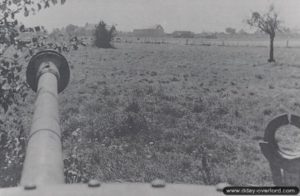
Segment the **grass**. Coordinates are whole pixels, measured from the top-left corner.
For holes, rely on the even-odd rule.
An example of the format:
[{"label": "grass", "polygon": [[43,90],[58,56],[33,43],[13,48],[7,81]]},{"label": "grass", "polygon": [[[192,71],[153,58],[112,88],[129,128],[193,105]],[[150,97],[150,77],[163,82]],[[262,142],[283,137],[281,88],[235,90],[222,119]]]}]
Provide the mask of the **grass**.
[{"label": "grass", "polygon": [[[169,182],[205,184],[215,184],[219,182],[226,182],[237,185],[268,185],[272,183],[269,166],[259,149],[259,140],[263,135],[266,124],[275,116],[284,112],[300,113],[299,94],[296,76],[300,74],[299,49],[283,48],[276,50],[277,63],[270,64],[266,63],[268,49],[250,47],[184,46],[168,44],[153,45],[147,44],[124,44],[116,45],[117,49],[99,49],[88,47],[70,53],[67,57],[72,67],[72,78],[69,86],[59,97],[62,128],[66,178],[67,182],[84,182],[91,178],[96,178],[108,182],[148,182],[156,178],[162,178]],[[29,105],[33,104],[32,96],[22,110],[31,111]],[[30,125],[26,119],[23,123],[27,131]]]}]

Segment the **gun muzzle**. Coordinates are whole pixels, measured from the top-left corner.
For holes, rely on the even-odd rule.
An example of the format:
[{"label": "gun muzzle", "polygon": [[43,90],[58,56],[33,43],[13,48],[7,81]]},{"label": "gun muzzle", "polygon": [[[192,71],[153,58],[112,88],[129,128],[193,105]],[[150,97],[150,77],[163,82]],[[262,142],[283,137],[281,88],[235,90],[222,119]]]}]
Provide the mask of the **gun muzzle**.
[{"label": "gun muzzle", "polygon": [[30,61],[26,71],[27,82],[33,90],[37,92],[37,98],[35,103],[34,114],[26,152],[26,156],[23,168],[21,180],[21,185],[24,186],[31,184],[37,185],[44,184],[64,184],[63,161],[62,155],[61,132],[59,123],[58,106],[58,93],[64,90],[68,84],[70,76],[70,72],[67,60],[60,54],[54,51],[48,50],[37,53]]}]

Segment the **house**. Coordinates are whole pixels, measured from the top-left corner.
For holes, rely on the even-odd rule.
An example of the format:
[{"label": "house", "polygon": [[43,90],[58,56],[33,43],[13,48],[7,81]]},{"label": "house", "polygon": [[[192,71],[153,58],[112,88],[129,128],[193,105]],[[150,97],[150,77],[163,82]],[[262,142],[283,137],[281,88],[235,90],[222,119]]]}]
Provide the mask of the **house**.
[{"label": "house", "polygon": [[173,37],[176,38],[193,38],[194,37],[194,33],[190,31],[174,31],[172,34]]},{"label": "house", "polygon": [[212,39],[217,39],[218,38],[217,33],[203,32],[199,34],[198,33],[197,38]]},{"label": "house", "polygon": [[161,37],[165,35],[163,27],[160,25],[155,25],[154,27],[142,29],[134,29],[133,31],[133,35],[137,37]]}]

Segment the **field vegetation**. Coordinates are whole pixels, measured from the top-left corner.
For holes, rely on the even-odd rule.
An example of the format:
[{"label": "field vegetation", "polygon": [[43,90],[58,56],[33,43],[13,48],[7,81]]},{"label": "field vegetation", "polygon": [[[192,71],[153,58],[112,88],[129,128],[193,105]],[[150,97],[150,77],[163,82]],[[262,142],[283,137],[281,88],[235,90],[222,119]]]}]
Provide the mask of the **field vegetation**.
[{"label": "field vegetation", "polygon": [[[267,48],[257,47],[242,47],[204,46],[169,44],[145,44],[115,43],[116,49],[100,49],[88,46],[66,54],[72,69],[72,77],[68,88],[59,96],[61,126],[63,131],[63,142],[66,182],[85,182],[92,177],[107,182],[148,182],[156,178],[162,178],[171,183],[215,184],[219,182],[226,182],[236,185],[271,185],[272,181],[268,163],[261,153],[259,146],[266,124],[276,115],[287,112],[300,113],[299,94],[300,57],[298,48],[279,48],[275,50],[276,63],[266,63]],[[21,130],[23,136],[21,141],[25,140],[29,130],[35,94],[31,91],[25,102],[20,107],[18,114],[13,114],[13,106],[9,111],[15,118],[7,116],[3,129]],[[20,174],[24,150],[8,156],[16,158],[1,169],[1,186],[11,186],[17,184]],[[15,142],[5,147],[17,149],[15,145],[23,147]]]}]

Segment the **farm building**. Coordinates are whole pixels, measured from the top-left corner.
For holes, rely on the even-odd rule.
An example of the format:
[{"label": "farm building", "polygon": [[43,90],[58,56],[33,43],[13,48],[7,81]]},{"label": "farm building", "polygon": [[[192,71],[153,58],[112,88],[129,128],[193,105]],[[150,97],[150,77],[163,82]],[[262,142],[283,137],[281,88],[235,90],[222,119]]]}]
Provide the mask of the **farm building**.
[{"label": "farm building", "polygon": [[193,38],[194,37],[194,33],[190,31],[174,31],[172,34],[173,37],[176,38]]},{"label": "farm building", "polygon": [[137,37],[161,37],[165,35],[163,27],[160,25],[155,25],[154,27],[143,29],[134,29],[133,31],[133,35]]}]

